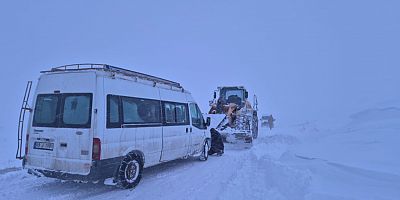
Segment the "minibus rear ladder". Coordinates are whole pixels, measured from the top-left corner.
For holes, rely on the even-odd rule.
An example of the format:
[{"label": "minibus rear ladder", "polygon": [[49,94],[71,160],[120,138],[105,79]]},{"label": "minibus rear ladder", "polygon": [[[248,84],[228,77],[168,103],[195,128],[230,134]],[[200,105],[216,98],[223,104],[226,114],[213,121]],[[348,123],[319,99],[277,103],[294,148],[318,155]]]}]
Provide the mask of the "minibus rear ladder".
[{"label": "minibus rear ladder", "polygon": [[23,135],[24,127],[25,115],[26,111],[32,111],[32,109],[28,107],[28,102],[31,90],[32,85],[32,81],[28,81],[25,91],[25,92],[22,105],[21,108],[19,117],[18,130],[18,144],[16,156],[16,159],[23,159],[22,153],[22,149]]}]

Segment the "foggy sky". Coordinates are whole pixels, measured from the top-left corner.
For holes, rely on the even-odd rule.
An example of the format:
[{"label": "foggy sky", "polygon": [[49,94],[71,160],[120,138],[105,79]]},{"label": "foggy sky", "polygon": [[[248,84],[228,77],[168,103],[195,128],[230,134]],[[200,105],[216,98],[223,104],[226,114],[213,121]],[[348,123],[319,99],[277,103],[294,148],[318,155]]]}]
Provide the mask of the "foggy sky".
[{"label": "foggy sky", "polygon": [[400,5],[399,1],[344,0],[332,1],[310,0],[295,0],[273,1],[264,0],[248,1],[209,0],[201,1],[107,1],[103,0],[67,1],[0,1],[0,55],[2,74],[0,82],[1,102],[0,127],[15,127],[26,81],[37,80],[40,71],[55,66],[74,63],[104,63],[158,76],[180,82],[186,89],[190,90],[204,112],[208,109],[208,102],[217,86],[224,85],[245,85],[251,94],[257,93],[262,114],[274,114],[281,122],[294,123],[310,120],[332,120],[366,108],[383,105],[399,105],[400,43]]}]

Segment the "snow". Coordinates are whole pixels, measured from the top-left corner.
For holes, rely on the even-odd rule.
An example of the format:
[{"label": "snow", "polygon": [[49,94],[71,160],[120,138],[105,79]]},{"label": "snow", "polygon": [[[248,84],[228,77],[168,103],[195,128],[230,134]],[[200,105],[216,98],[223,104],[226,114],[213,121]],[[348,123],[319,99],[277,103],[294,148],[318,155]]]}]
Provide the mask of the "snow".
[{"label": "snow", "polygon": [[[376,1],[253,1],[190,1],[182,2],[160,1],[155,4],[151,1],[37,1],[33,2],[3,1],[0,10],[0,21],[3,28],[0,34],[0,52],[2,63],[0,129],[0,199],[159,199],[342,199],[400,199],[400,161],[399,156],[400,113],[399,72],[400,22],[399,1],[382,2]],[[180,82],[192,92],[203,112],[209,109],[208,103],[216,86],[224,85],[245,85],[251,93],[257,94],[260,105],[260,113],[272,113],[279,123],[272,131],[264,130],[251,149],[228,148],[222,157],[212,157],[205,163],[192,159],[175,161],[145,170],[143,180],[135,190],[123,190],[101,184],[65,182],[46,178],[37,178],[20,169],[22,163],[15,159],[17,122],[26,82],[32,80],[37,83],[38,72],[54,66],[83,62],[106,63]]]},{"label": "snow", "polygon": [[6,168],[19,167],[21,166],[21,162],[17,161],[15,158],[17,146],[16,145],[17,138],[16,134],[14,130],[11,131],[6,129],[2,127],[0,127],[0,145],[5,148],[1,148],[0,155],[0,170]]},{"label": "snow", "polygon": [[261,129],[260,138],[256,140],[252,148],[246,149],[227,144],[225,154],[221,157],[211,156],[207,162],[201,162],[194,158],[186,160],[177,160],[144,170],[143,180],[135,190],[124,190],[100,183],[82,183],[68,182],[52,179],[35,177],[18,168],[10,168],[5,164],[0,172],[0,198],[5,199],[53,199],[57,200],[74,199],[208,199],[239,199],[314,200],[325,199],[329,200],[344,199],[400,199],[400,161],[398,157],[400,150],[397,144],[400,139],[400,110],[394,107],[369,109],[351,115],[347,124],[334,128],[327,129],[319,128],[316,123],[310,122],[289,126],[279,126],[271,131],[266,129]]},{"label": "snow", "polygon": [[358,113],[351,115],[349,124],[334,130],[320,132],[311,136],[302,137],[302,144],[291,146],[282,159],[290,166],[305,170],[309,170],[312,174],[313,181],[309,188],[310,192],[305,199],[400,199],[400,161],[398,157],[400,150],[397,145],[400,140],[399,129],[400,131],[400,114],[399,109],[392,107],[387,108],[380,108],[368,109]]}]

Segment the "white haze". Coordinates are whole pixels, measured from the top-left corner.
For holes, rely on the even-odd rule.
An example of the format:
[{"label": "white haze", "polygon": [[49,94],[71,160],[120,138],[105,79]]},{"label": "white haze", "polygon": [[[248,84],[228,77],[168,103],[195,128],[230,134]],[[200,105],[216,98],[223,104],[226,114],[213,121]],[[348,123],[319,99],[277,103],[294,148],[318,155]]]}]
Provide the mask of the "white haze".
[{"label": "white haze", "polygon": [[243,85],[258,95],[261,113],[275,115],[282,124],[310,121],[332,121],[362,109],[382,104],[399,105],[398,85],[400,81],[399,54],[400,42],[399,3],[395,1],[307,1],[303,0],[273,1],[256,0],[252,1],[153,1],[149,2],[131,1],[103,1],[13,1],[0,3],[0,55],[2,74],[0,82],[1,100],[0,126],[10,134],[14,134],[25,85],[27,80],[36,80],[40,71],[55,66],[73,63],[105,63],[158,76],[180,82],[187,89],[191,91],[205,113],[214,88],[223,85]]},{"label": "white haze", "polygon": [[[45,0],[0,1],[0,93],[0,196],[4,199],[180,199],[318,199],[399,199],[400,177],[399,142],[400,118],[400,58],[400,1],[392,0],[276,0],[204,0],[200,1],[172,0],[137,1],[133,0],[71,0],[65,1]],[[14,159],[17,142],[17,122],[26,82],[33,79],[36,83],[40,71],[66,64],[89,62],[110,64],[180,82],[186,89],[190,90],[204,112],[209,110],[208,104],[216,87],[227,85],[242,85],[247,87],[251,96],[256,93],[259,99],[260,114],[273,114],[277,121],[276,130],[261,130],[251,149],[239,151],[228,145],[222,157],[210,157],[209,161],[200,163],[192,159],[175,161],[145,170],[143,180],[135,190],[121,190],[101,184],[81,184],[31,176],[21,169],[21,162]]]}]

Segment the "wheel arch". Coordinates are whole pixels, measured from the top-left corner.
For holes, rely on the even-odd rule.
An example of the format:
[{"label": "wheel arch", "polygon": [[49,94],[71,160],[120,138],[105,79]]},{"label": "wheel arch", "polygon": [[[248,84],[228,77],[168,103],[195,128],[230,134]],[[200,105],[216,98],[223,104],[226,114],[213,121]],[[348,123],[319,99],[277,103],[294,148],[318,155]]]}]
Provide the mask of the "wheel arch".
[{"label": "wheel arch", "polygon": [[130,154],[134,154],[140,157],[141,160],[143,165],[145,164],[145,157],[143,152],[139,150],[130,150],[126,151],[123,155],[124,155],[124,157]]}]

